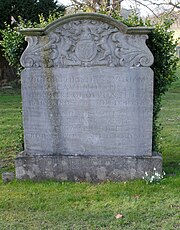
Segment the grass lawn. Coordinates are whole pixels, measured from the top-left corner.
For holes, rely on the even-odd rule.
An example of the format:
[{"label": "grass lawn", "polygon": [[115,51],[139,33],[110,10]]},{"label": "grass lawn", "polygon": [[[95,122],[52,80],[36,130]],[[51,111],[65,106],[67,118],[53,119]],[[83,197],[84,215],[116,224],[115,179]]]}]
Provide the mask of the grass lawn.
[{"label": "grass lawn", "polygon": [[22,131],[21,114],[21,101],[20,90],[16,89],[17,90],[10,90],[12,89],[4,90],[0,89],[0,172],[6,170],[8,170],[14,168],[14,158],[17,152],[21,150]]},{"label": "grass lawn", "polygon": [[[54,230],[72,229],[73,230],[98,229],[107,230],[111,229],[126,230],[167,230],[180,229],[180,220],[179,216],[180,206],[180,110],[180,78],[173,85],[167,94],[163,98],[162,109],[159,120],[164,128],[162,131],[160,143],[164,162],[164,170],[167,174],[166,178],[159,184],[147,184],[142,180],[115,183],[109,182],[98,184],[81,183],[59,182],[50,181],[35,183],[28,181],[14,181],[4,185],[0,179],[0,230],[22,230],[26,229],[31,230],[47,229]],[[0,172],[14,170],[14,157],[21,149],[21,139],[22,135],[21,122],[21,99],[19,91],[9,90],[4,91],[0,90]],[[122,214],[123,218],[116,219],[116,214]],[[180,68],[178,74],[180,77]]]}]

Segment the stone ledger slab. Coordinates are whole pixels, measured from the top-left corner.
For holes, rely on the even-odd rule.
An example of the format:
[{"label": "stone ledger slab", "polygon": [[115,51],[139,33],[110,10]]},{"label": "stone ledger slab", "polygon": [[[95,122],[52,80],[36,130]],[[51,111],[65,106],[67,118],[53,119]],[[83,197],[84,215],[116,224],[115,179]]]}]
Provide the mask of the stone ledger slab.
[{"label": "stone ledger slab", "polygon": [[129,28],[117,21],[103,15],[91,14],[80,14],[59,19],[44,29],[27,29],[23,31],[28,42],[28,46],[22,55],[21,62],[25,68],[21,75],[22,84],[23,118],[25,151],[16,157],[16,177],[20,179],[48,179],[82,181],[98,181],[111,180],[116,181],[143,177],[146,170],[150,174],[155,166],[160,173],[162,169],[162,160],[160,155],[153,155],[152,150],[153,91],[153,72],[150,67],[153,62],[153,57],[146,44],[148,29],[142,28],[137,29]]}]

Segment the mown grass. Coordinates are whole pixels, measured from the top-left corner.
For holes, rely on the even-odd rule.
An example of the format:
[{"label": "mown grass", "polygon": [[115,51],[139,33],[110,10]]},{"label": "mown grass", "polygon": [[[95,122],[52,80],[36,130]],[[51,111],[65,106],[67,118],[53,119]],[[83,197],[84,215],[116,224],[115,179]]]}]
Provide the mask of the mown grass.
[{"label": "mown grass", "polygon": [[22,146],[21,142],[22,138],[22,127],[21,106],[21,102],[20,89],[14,89],[16,90],[8,89],[0,89],[0,171],[12,169],[14,168],[14,158],[16,154],[20,150]]},{"label": "mown grass", "polygon": [[161,132],[160,146],[163,157],[163,164],[164,168],[167,173],[172,173],[179,174],[180,172],[180,67],[179,67],[177,72],[178,80],[172,84],[171,88],[169,90],[163,97],[162,104],[162,108],[160,114],[159,120],[162,125],[163,128]]},{"label": "mown grass", "polygon": [[[179,182],[178,178],[169,177],[159,185],[146,185],[144,181],[140,181],[121,183],[104,183],[100,184],[76,183],[64,183],[49,181],[38,183],[28,182],[14,182],[5,185],[1,184],[0,197],[0,229],[6,229],[74,229],[125,229],[130,230],[139,229],[159,229],[163,230],[178,229],[180,225],[178,221],[178,211],[180,207],[179,203],[179,192],[177,187]],[[119,213],[123,214],[124,218],[120,219],[114,217]]]},{"label": "mown grass", "polygon": [[[80,183],[60,182],[48,181],[36,183],[29,181],[14,181],[4,185],[0,179],[0,230],[10,229],[25,230],[23,229],[34,230],[45,229],[60,230],[73,229],[71,230],[100,229],[107,230],[111,229],[134,230],[167,230],[180,229],[179,213],[180,207],[180,197],[179,193],[180,183],[180,172],[179,168],[180,164],[180,108],[179,104],[180,100],[180,78],[173,85],[169,91],[163,98],[162,110],[159,119],[163,127],[160,143],[163,156],[163,166],[166,173],[169,174],[160,184],[147,184],[142,180],[115,183],[109,182],[98,184]],[[1,172],[9,170],[13,170],[13,159],[16,154],[21,148],[21,137],[22,133],[21,124],[21,100],[20,93],[11,90],[0,92],[0,126],[0,168]],[[118,213],[122,214],[124,218],[116,219],[115,217]],[[180,77],[180,68],[178,74]]]}]

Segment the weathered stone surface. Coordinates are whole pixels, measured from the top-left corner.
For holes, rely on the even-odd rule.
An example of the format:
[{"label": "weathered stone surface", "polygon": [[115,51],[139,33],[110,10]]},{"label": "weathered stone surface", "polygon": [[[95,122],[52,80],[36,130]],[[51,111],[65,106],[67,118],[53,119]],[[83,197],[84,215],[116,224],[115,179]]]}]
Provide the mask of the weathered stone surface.
[{"label": "weathered stone surface", "polygon": [[3,172],[2,175],[2,179],[3,183],[7,183],[12,181],[12,179],[13,181],[15,176],[14,172]]},{"label": "weathered stone surface", "polygon": [[153,78],[153,71],[149,68],[133,68],[129,71],[127,67],[116,68],[108,67],[93,67],[85,68],[75,67],[71,69],[61,68],[60,73],[58,68],[51,70],[51,75],[39,69],[29,69],[25,70],[22,76],[23,108],[24,120],[25,148],[30,154],[49,155],[55,154],[60,155],[125,155],[129,156],[144,155],[152,155],[152,114],[153,100],[152,96]]},{"label": "weathered stone surface", "polygon": [[109,180],[112,181],[119,181],[130,180],[138,178],[142,178],[145,174],[145,172],[152,173],[155,166],[157,171],[161,173],[162,169],[162,160],[161,156],[157,155],[149,157],[149,156],[130,157],[120,156],[59,156],[32,156],[20,155],[16,161],[16,174],[18,179],[31,179],[35,180],[52,179],[64,181],[68,180],[75,181],[82,181],[97,182]]},{"label": "weathered stone surface", "polygon": [[[145,42],[147,38],[147,29],[142,28],[133,30],[120,23],[105,16],[92,14],[84,14],[67,17],[59,20],[43,30],[26,30],[28,46],[21,58],[21,62],[25,69],[22,73],[22,87],[24,130],[25,150],[21,157],[16,158],[16,172],[17,178],[54,178],[75,180],[73,176],[83,179],[101,180],[112,179],[112,180],[131,179],[142,175],[144,169],[150,170],[159,163],[160,157],[152,157],[152,127],[153,105],[153,72],[150,68],[153,62],[153,57]],[[68,167],[61,166],[63,161]],[[144,161],[144,166],[140,169],[138,164],[142,166]],[[106,167],[108,161],[110,166]]]},{"label": "weathered stone surface", "polygon": [[40,29],[32,30],[27,29],[23,31],[25,35],[29,35],[25,38],[28,42],[28,46],[21,58],[21,63],[25,68],[52,67],[91,66],[112,66],[117,67],[121,66],[126,67],[138,66],[143,66],[147,67],[153,65],[153,56],[145,43],[148,37],[147,35],[148,29],[144,28],[129,28],[123,24],[104,15],[92,14],[81,14],[68,17],[58,20],[44,30]]}]

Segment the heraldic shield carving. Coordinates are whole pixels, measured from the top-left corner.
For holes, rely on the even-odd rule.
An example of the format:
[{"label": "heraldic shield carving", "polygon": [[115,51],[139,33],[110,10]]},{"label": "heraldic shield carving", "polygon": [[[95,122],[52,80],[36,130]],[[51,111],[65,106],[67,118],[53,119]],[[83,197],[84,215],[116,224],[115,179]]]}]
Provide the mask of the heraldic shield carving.
[{"label": "heraldic shield carving", "polygon": [[151,66],[153,62],[153,56],[146,44],[147,37],[150,30],[143,28],[135,29],[126,27],[125,25],[106,16],[95,14],[80,14],[71,16],[65,17],[54,22],[44,29],[38,30],[27,29],[21,32],[27,35],[26,39],[28,42],[28,46],[21,58],[21,63],[25,68],[36,67],[58,67],[81,66],[105,66],[126,67]]},{"label": "heraldic shield carving", "polygon": [[21,63],[25,69],[21,72],[22,94],[22,102],[24,137],[24,151],[16,157],[16,178],[21,179],[29,179],[38,180],[51,179],[61,181],[86,181],[90,182],[113,181],[125,181],[143,177],[145,172],[152,175],[155,167],[158,172],[162,172],[162,157],[158,154],[152,152],[153,102],[154,72],[150,67],[153,63],[153,56],[146,43],[149,34],[153,28],[135,27],[128,27],[120,22],[104,15],[89,13],[83,13],[63,17],[51,23],[45,28],[35,28],[20,30],[26,37],[28,45],[21,58]]},{"label": "heraldic shield carving", "polygon": [[78,43],[76,44],[75,53],[77,57],[78,58],[83,62],[88,62],[92,61],[95,57],[97,53],[97,47],[91,36],[91,32],[87,29],[89,28],[83,28],[82,34]]}]

